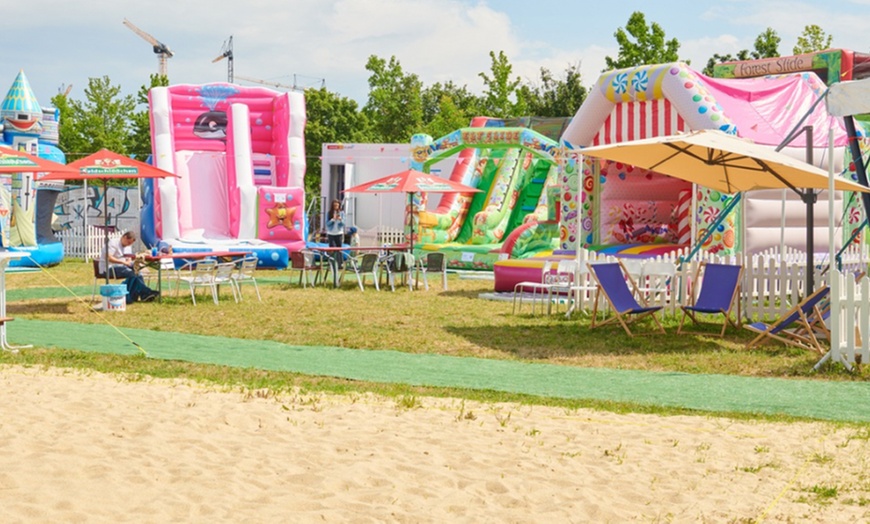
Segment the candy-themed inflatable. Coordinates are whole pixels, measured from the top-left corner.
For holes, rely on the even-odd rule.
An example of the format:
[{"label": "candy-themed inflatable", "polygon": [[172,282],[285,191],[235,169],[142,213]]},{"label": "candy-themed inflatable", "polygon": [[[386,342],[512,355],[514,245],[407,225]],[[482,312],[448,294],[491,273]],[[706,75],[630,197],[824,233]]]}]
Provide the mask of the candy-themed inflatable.
[{"label": "candy-themed inflatable", "polygon": [[154,165],[180,176],[148,183],[143,200],[142,237],[150,245],[169,245],[177,252],[211,249],[252,251],[257,254],[260,267],[282,268],[288,265],[288,250],[301,250],[305,246],[304,149],[305,103],[302,92],[280,93],[267,89],[218,83],[202,85],[181,85],[153,88],[149,94]]},{"label": "candy-themed inflatable", "polygon": [[[561,138],[572,149],[702,129],[719,129],[774,148],[799,124],[812,126],[813,163],[826,170],[829,163],[840,173],[846,164],[847,135],[840,120],[829,115],[823,103],[813,106],[826,87],[814,72],[741,79],[710,79],[679,62],[614,71],[603,74]],[[671,244],[684,247],[703,235],[732,197],[628,165],[584,160],[573,173],[567,187],[582,190],[576,223],[564,223],[562,248],[571,249],[578,243],[595,247],[609,247],[615,244]],[[723,254],[754,253],[780,245],[780,227],[785,223],[785,244],[792,248],[805,249],[804,202],[786,192],[784,204],[782,190],[747,192],[741,208],[726,219],[703,246],[706,251]],[[816,205],[816,249],[827,251],[827,201],[823,195]],[[840,236],[830,240],[839,246],[857,224],[840,193],[836,195],[837,216],[847,216]],[[802,132],[782,151],[802,160],[806,159],[806,138]],[[827,158],[827,130],[833,129],[836,153],[834,158]],[[860,210],[856,199],[851,206]],[[811,109],[805,121],[799,121]]]},{"label": "candy-themed inflatable", "polygon": [[[63,244],[54,236],[51,226],[53,209],[64,182],[37,182],[33,173],[18,173],[0,178],[0,242],[5,249],[26,252],[26,256],[10,261],[10,266],[33,267],[57,264],[64,258]],[[58,147],[58,111],[54,108],[44,108],[40,106],[23,71],[20,71],[2,102],[0,109],[0,127],[2,134],[0,144],[60,163],[65,163],[65,155]]]}]

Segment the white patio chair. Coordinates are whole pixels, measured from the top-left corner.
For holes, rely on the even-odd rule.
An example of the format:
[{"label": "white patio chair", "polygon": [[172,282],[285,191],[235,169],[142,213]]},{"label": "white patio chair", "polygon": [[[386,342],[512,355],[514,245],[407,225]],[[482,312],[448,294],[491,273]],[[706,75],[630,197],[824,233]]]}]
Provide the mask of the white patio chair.
[{"label": "white patio chair", "polygon": [[202,259],[204,260],[193,261],[186,264],[179,269],[178,285],[175,290],[177,296],[182,283],[188,284],[193,304],[196,305],[195,292],[195,288],[206,288],[210,290],[215,304],[218,304],[217,290],[215,284],[215,272],[217,265],[216,261],[209,259]]},{"label": "white patio chair", "polygon": [[413,289],[412,279],[410,277],[410,271],[414,264],[414,259],[413,254],[401,252],[395,252],[385,265],[387,279],[392,291],[395,291],[395,285],[397,276],[401,276],[403,286],[406,282],[410,290]]},{"label": "white patio chair", "polygon": [[425,291],[429,289],[428,281],[427,277],[429,273],[441,273],[442,285],[443,291],[448,289],[447,281],[446,264],[447,260],[444,253],[436,252],[432,252],[421,258],[416,266],[418,274],[422,274]]},{"label": "white patio chair", "polygon": [[361,291],[364,291],[364,284],[367,276],[371,275],[376,290],[380,291],[378,270],[380,265],[379,261],[379,257],[377,253],[365,253],[360,256],[348,259],[347,263],[345,267],[353,271],[357,279]]},{"label": "white patio chair", "polygon": [[627,274],[639,285],[643,277],[644,267],[646,260],[638,258],[620,258],[620,262],[622,263],[625,273]]},{"label": "white patio chair", "polygon": [[255,276],[258,260],[256,256],[251,256],[243,258],[238,264],[237,268],[232,277],[238,293],[239,301],[242,301],[241,286],[243,284],[253,284],[259,301],[262,302],[262,301]]},{"label": "white patio chair", "polygon": [[575,262],[575,269],[573,281],[569,291],[571,305],[566,312],[566,317],[570,317],[575,311],[586,311],[581,307],[587,298],[594,300],[596,304],[593,304],[593,310],[597,303],[597,299],[595,293],[597,289],[597,285],[594,278],[591,274],[587,264],[580,263]]},{"label": "white patio chair", "polygon": [[237,269],[235,262],[225,262],[216,264],[214,275],[214,280],[215,296],[219,298],[221,285],[229,285],[235,302],[238,303],[239,299],[237,292],[235,276]]},{"label": "white patio chair", "polygon": [[550,290],[551,298],[548,308],[548,315],[551,311],[551,307],[555,304],[557,313],[559,310],[559,305],[564,301],[566,305],[566,314],[570,315],[574,306],[573,296],[578,269],[578,264],[576,260],[572,259],[564,259],[558,261],[556,268],[553,285]]},{"label": "white patio chair", "polygon": [[554,277],[552,273],[552,261],[548,260],[544,262],[541,275],[541,280],[537,281],[523,281],[518,283],[514,286],[513,303],[513,313],[517,313],[519,304],[519,311],[521,311],[524,298],[531,293],[531,313],[534,314],[536,302],[540,302],[543,313],[545,303],[549,307],[551,299],[551,289],[554,283]]},{"label": "white patio chair", "polygon": [[640,279],[636,279],[637,287],[638,292],[647,304],[665,306],[670,299],[670,294],[672,283],[676,275],[676,266],[673,262],[649,260],[643,266],[643,271]]}]

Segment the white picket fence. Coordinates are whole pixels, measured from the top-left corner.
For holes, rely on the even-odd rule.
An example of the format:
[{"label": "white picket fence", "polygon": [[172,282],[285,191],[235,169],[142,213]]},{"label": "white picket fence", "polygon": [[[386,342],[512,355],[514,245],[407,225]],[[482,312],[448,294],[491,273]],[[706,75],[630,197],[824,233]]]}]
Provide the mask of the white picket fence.
[{"label": "white picket fence", "polygon": [[[664,287],[664,293],[650,295],[648,305],[663,306],[663,314],[675,315],[680,312],[679,305],[689,303],[688,298],[703,282],[694,282],[701,261],[742,265],[744,269],[741,286],[740,305],[743,319],[778,319],[808,294],[806,288],[807,257],[805,253],[790,251],[781,256],[776,251],[749,256],[720,257],[703,253],[687,262],[679,263],[681,253],[676,253],[651,260],[673,263],[673,275]],[[863,363],[870,364],[870,278],[867,274],[870,256],[867,245],[855,245],[846,250],[841,259],[842,269],[838,269],[834,263],[829,271],[826,259],[817,259],[813,264],[815,290],[829,284],[831,311],[828,321],[830,326],[831,348],[816,365],[816,370],[827,361],[840,363],[850,370]],[[590,312],[594,304],[593,279],[587,270],[582,269],[587,264],[616,261],[612,256],[582,250],[578,256],[582,268],[576,273],[577,283],[588,289],[576,296],[575,310]],[[658,282],[647,279],[639,282],[639,287],[657,288]],[[607,306],[599,303],[599,308]]]},{"label": "white picket fence", "polygon": [[376,231],[376,245],[379,246],[385,244],[404,244],[407,240],[403,229],[386,227],[378,227]]},{"label": "white picket fence", "polygon": [[[105,242],[105,234],[103,229],[97,228],[92,226],[88,226],[86,234],[83,226],[78,226],[55,233],[55,236],[64,244],[64,256],[68,258],[78,258],[87,260],[99,258]],[[110,240],[119,238],[122,233],[118,231],[108,233]]]},{"label": "white picket fence", "polygon": [[866,276],[857,280],[853,272],[841,272],[834,270],[831,280],[831,349],[816,366],[817,368],[826,361],[840,362],[850,369],[858,362],[870,363],[870,279]]},{"label": "white picket fence", "polygon": [[[686,255],[679,251],[643,261],[665,262],[674,266],[674,273],[669,282],[661,282],[662,277],[648,276],[637,285],[647,288],[662,288],[663,292],[649,294],[649,305],[662,306],[664,315],[676,315],[681,312],[680,305],[690,303],[689,299],[702,282],[694,283],[701,261],[740,265],[744,267],[740,296],[742,317],[749,319],[754,318],[768,320],[779,318],[808,294],[805,290],[806,284],[807,258],[806,253],[790,250],[781,257],[776,250],[745,257],[741,255],[723,257],[700,252],[691,260],[680,263],[680,257]],[[843,272],[852,274],[867,270],[870,257],[867,245],[856,245],[845,251],[842,257]],[[578,258],[582,267],[577,274],[578,282],[590,289],[594,288],[594,280],[585,269],[585,263],[613,262],[617,258],[582,249]],[[815,288],[829,284],[830,272],[826,270],[827,260],[818,259],[813,265]],[[575,309],[590,312],[594,304],[594,291],[584,291],[579,295]]]}]

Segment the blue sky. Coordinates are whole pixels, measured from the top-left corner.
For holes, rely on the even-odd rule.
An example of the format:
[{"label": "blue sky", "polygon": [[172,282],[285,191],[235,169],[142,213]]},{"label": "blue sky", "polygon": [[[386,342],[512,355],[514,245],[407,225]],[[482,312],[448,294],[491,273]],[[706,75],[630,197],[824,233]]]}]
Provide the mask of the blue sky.
[{"label": "blue sky", "polygon": [[815,23],[833,37],[833,46],[869,52],[866,23],[870,18],[870,0],[812,1],[737,0],[697,1],[625,1],[609,3],[557,0],[292,0],[150,0],[144,3],[121,0],[32,0],[28,2],[4,2],[0,26],[0,91],[5,93],[20,68],[25,71],[42,106],[63,86],[73,84],[71,96],[83,100],[88,78],[107,76],[127,94],[133,94],[157,68],[157,60],[149,45],[121,23],[125,17],[172,48],[176,55],[169,62],[170,82],[195,84],[226,80],[226,63],[212,64],[227,36],[234,35],[235,74],[292,85],[317,87],[324,78],[327,88],[363,103],[368,91],[365,63],[369,56],[397,57],[406,71],[418,74],[425,84],[451,80],[478,93],[483,88],[477,73],[490,70],[489,50],[504,50],[519,77],[536,81],[541,66],[560,74],[571,64],[580,64],[584,84],[593,85],[604,65],[604,57],[618,55],[614,32],[626,24],[631,13],[638,10],[663,27],[668,38],[676,38],[681,42],[680,55],[701,70],[712,53],[733,53],[752,46],[756,36],[770,26],[781,36],[780,54],[789,54],[804,26]]}]

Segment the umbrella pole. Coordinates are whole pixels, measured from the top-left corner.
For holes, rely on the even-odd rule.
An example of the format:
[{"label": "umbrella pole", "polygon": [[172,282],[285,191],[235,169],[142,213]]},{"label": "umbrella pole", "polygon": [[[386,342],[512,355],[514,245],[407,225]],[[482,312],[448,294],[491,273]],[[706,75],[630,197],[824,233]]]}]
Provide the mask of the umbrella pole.
[{"label": "umbrella pole", "polygon": [[[808,253],[806,283],[805,297],[810,295],[814,289],[814,271],[815,267],[814,252],[814,205],[817,199],[817,195],[814,189],[805,189],[803,193],[803,197],[807,207],[806,219],[807,223],[806,234],[807,249]],[[809,125],[804,128],[806,132],[806,143],[805,148],[806,160],[808,164],[813,165],[813,146],[812,135],[813,127]],[[828,194],[829,199],[833,199],[833,194]],[[833,243],[833,237],[828,241]],[[831,162],[832,158],[828,160]]]},{"label": "umbrella pole", "polygon": [[[802,198],[806,204],[806,242],[807,246],[806,287],[804,295],[805,297],[812,293],[814,288],[814,271],[815,267],[814,252],[814,206],[817,196],[814,190],[807,189],[802,192]],[[834,242],[832,237],[829,242]]]},{"label": "umbrella pole", "polygon": [[103,179],[103,188],[104,196],[103,194],[104,226],[104,244],[103,248],[105,264],[105,275],[106,285],[109,285],[109,275],[108,273],[110,265],[108,257],[108,248],[109,238],[108,229],[109,225],[107,196],[107,180]]},{"label": "umbrella pole", "polygon": [[409,252],[413,255],[414,231],[414,225],[413,218],[414,214],[413,199],[413,193],[409,193],[409,209],[410,231],[410,243],[409,241],[410,247]]}]

